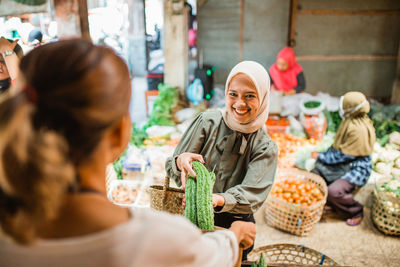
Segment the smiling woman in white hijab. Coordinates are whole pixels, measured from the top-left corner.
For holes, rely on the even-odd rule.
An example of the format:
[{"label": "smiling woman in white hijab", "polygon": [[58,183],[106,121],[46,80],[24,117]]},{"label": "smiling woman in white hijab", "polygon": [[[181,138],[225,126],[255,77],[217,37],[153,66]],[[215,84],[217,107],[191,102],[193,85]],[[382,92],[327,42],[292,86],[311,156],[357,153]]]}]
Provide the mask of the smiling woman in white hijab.
[{"label": "smiling woman in white hijab", "polygon": [[[196,176],[191,166],[194,159],[203,162],[209,171],[213,170],[216,176],[216,180],[213,191],[213,203],[215,210],[215,225],[228,228],[235,220],[254,221],[253,215],[266,199],[273,182],[276,170],[278,153],[276,144],[270,138],[264,128],[268,116],[270,81],[268,73],[259,63],[252,61],[245,61],[236,65],[229,74],[226,83],[225,94],[226,108],[222,110],[208,110],[198,115],[184,134],[173,154],[166,162],[166,169],[167,175],[175,180],[178,185],[184,185],[188,174]],[[245,250],[244,259],[247,254]]]}]

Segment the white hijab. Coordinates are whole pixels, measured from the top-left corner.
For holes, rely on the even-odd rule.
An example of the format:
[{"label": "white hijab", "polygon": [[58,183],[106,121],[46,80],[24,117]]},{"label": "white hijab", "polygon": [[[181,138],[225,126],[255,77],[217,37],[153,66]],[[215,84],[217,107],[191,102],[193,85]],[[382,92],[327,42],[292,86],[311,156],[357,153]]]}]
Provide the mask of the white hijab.
[{"label": "white hijab", "polygon": [[252,120],[246,123],[240,123],[234,119],[234,117],[228,112],[229,108],[222,111],[223,118],[228,127],[233,130],[246,134],[255,132],[259,129],[265,126],[268,117],[269,107],[270,79],[269,74],[262,65],[254,61],[242,61],[235,66],[231,71],[226,81],[225,90],[225,96],[227,95],[229,83],[236,74],[242,73],[246,75],[251,79],[255,86],[259,97],[260,105],[256,115]]}]

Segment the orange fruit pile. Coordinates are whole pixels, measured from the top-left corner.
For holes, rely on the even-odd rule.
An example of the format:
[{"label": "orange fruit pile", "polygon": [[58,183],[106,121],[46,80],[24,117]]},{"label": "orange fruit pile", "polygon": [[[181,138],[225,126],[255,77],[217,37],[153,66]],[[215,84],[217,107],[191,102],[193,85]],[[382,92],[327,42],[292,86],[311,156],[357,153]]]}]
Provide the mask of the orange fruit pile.
[{"label": "orange fruit pile", "polygon": [[281,199],[289,203],[297,204],[302,207],[306,207],[311,206],[317,202],[323,200],[324,196],[320,189],[314,184],[310,182],[307,182],[302,179],[296,179],[288,178],[290,179],[285,179],[281,181],[274,184],[271,190],[271,194],[277,198]]}]

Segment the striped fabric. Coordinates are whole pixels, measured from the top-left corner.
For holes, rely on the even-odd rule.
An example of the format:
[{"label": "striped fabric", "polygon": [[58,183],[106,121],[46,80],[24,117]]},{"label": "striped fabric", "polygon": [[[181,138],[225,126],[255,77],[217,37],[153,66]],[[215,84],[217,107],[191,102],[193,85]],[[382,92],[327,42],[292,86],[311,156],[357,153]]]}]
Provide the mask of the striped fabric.
[{"label": "striped fabric", "polygon": [[318,160],[326,164],[334,164],[347,162],[351,162],[352,169],[340,178],[345,179],[349,182],[360,187],[365,185],[367,182],[371,173],[372,169],[371,156],[353,156],[342,153],[340,150],[335,150],[332,146],[325,152],[319,153]]}]

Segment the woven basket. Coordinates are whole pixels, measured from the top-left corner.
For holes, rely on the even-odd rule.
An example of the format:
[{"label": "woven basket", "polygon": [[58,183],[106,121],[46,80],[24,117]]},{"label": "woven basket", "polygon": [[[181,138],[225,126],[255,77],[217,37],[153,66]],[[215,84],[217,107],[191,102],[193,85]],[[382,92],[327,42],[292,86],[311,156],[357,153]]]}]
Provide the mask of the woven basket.
[{"label": "woven basket", "polygon": [[279,263],[280,264],[314,265],[336,266],[340,265],[331,258],[326,255],[315,250],[302,245],[288,244],[274,244],[272,245],[265,246],[254,249],[250,254],[248,258],[254,261],[258,260],[262,252],[266,259],[267,264]]},{"label": "woven basket", "polygon": [[273,227],[283,230],[296,235],[303,236],[309,234],[315,225],[320,219],[322,215],[324,206],[326,202],[328,190],[325,181],[319,176],[315,174],[295,169],[286,169],[284,170],[278,170],[275,181],[280,181],[287,178],[303,179],[307,182],[310,182],[318,186],[324,196],[324,199],[315,203],[315,204],[308,207],[301,207],[298,205],[289,203],[270,194],[268,196],[266,202],[266,222]]},{"label": "woven basket", "polygon": [[372,210],[371,217],[372,215],[372,220],[377,228],[382,232],[387,235],[400,236],[400,199],[393,196],[385,192],[379,191],[376,189],[388,180],[381,180],[377,182],[376,187],[372,193],[373,204],[372,205]]},{"label": "woven basket", "polygon": [[164,185],[162,186],[158,185],[154,185],[150,186],[150,196],[151,198],[150,207],[155,210],[164,211],[171,213],[176,214],[184,215],[184,209],[182,203],[184,196],[184,190],[176,188],[169,187],[170,178],[165,176]]}]

